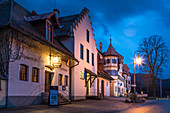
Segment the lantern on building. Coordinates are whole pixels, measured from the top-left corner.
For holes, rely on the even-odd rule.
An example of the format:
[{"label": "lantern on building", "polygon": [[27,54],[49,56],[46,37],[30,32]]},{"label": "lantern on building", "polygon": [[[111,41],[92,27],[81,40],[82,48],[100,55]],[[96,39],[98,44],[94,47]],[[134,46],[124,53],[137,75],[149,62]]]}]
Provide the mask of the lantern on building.
[{"label": "lantern on building", "polygon": [[60,68],[62,64],[61,59],[61,57],[56,56],[58,57],[55,56],[53,57],[52,58],[52,66],[55,68]]}]

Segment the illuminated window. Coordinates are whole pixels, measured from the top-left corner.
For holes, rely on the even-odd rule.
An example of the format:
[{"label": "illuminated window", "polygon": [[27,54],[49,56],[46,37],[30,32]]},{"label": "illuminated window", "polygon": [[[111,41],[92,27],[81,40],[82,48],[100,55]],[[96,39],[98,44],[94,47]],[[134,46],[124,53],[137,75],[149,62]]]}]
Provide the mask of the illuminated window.
[{"label": "illuminated window", "polygon": [[94,67],[94,54],[92,52],[92,64]]},{"label": "illuminated window", "polygon": [[59,73],[59,78],[58,85],[62,85],[62,76],[64,75],[60,74]]},{"label": "illuminated window", "polygon": [[90,31],[86,30],[86,39],[88,43],[89,41],[89,32]]},{"label": "illuminated window", "polygon": [[52,42],[52,27],[47,21],[46,26],[46,40],[47,40],[51,42]]},{"label": "illuminated window", "polygon": [[84,45],[80,44],[80,58],[83,59],[83,46]]},{"label": "illuminated window", "polygon": [[40,82],[38,81],[39,75],[39,69],[34,67],[32,69],[32,82]]},{"label": "illuminated window", "polygon": [[20,67],[20,74],[19,79],[23,81],[27,81],[28,79],[28,66],[27,66],[23,64],[21,64]]},{"label": "illuminated window", "polygon": [[65,79],[65,86],[68,86],[68,76],[66,74]]}]

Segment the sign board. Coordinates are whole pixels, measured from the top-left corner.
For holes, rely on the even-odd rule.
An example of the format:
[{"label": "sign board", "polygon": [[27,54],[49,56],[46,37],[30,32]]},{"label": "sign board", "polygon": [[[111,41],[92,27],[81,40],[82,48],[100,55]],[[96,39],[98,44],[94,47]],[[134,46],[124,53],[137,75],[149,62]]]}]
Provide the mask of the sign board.
[{"label": "sign board", "polygon": [[132,87],[136,87],[136,85],[131,85]]},{"label": "sign board", "polygon": [[50,86],[50,105],[58,105],[58,86]]}]

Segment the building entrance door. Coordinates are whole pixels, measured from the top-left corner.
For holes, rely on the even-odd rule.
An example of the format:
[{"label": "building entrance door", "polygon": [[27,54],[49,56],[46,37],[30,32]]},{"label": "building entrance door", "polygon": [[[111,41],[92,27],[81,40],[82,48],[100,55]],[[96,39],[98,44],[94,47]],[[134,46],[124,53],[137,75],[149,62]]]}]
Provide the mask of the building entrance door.
[{"label": "building entrance door", "polygon": [[104,80],[102,80],[101,83],[101,92],[104,98]]},{"label": "building entrance door", "polygon": [[53,73],[46,71],[45,72],[45,92],[49,92],[50,91],[51,81],[52,83],[52,78],[54,74],[55,73]]}]

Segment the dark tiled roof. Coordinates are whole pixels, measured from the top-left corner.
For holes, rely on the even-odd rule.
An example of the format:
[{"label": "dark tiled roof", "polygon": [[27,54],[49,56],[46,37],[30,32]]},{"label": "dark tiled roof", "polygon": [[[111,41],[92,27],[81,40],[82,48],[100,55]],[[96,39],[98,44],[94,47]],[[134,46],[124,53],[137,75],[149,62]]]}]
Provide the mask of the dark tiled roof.
[{"label": "dark tiled roof", "polygon": [[[55,40],[55,44],[52,43],[47,41],[44,36],[43,36],[36,30],[34,26],[27,21],[25,17],[29,17],[33,16],[33,14],[15,2],[12,1],[14,0],[9,0],[9,1],[1,3],[0,4],[0,26],[6,26],[7,24],[11,27],[18,30],[19,31],[32,38],[39,41],[44,44],[53,47],[55,49],[77,61],[74,57],[72,53],[63,45],[57,40]],[[47,16],[45,13],[46,16],[42,17],[44,18],[48,17]],[[51,12],[50,14],[48,16],[50,16]]]},{"label": "dark tiled roof", "polygon": [[98,69],[98,76],[109,80],[114,80],[108,73],[103,70],[99,68]]},{"label": "dark tiled roof", "polygon": [[115,50],[112,45],[113,44],[110,44],[108,50],[107,48],[107,52],[104,52],[104,56],[117,56],[121,58],[122,60],[123,58],[124,57],[117,52]]},{"label": "dark tiled roof", "polygon": [[71,27],[74,28],[76,28],[76,24],[77,26],[78,24],[82,18],[83,18],[85,14],[89,12],[89,11],[85,6],[84,8],[80,13],[80,14],[73,15],[61,17],[60,16],[59,21],[61,29],[60,30],[58,29],[54,31],[56,36],[63,36],[67,35],[67,36],[71,34]]},{"label": "dark tiled roof", "polygon": [[11,7],[11,3],[7,1],[6,2],[0,3],[0,26],[4,26],[8,24],[9,24],[10,16]]},{"label": "dark tiled roof", "polygon": [[57,29],[53,32],[55,32],[55,35],[59,36],[70,35],[69,32],[70,34],[70,27],[77,18],[79,15],[73,15],[69,16],[61,17],[60,16],[59,21],[61,29]]},{"label": "dark tiled roof", "polygon": [[37,20],[46,19],[50,17],[54,14],[54,12],[50,12],[50,13],[41,14],[39,15],[35,15],[27,17],[26,18],[27,21],[33,21]]}]

